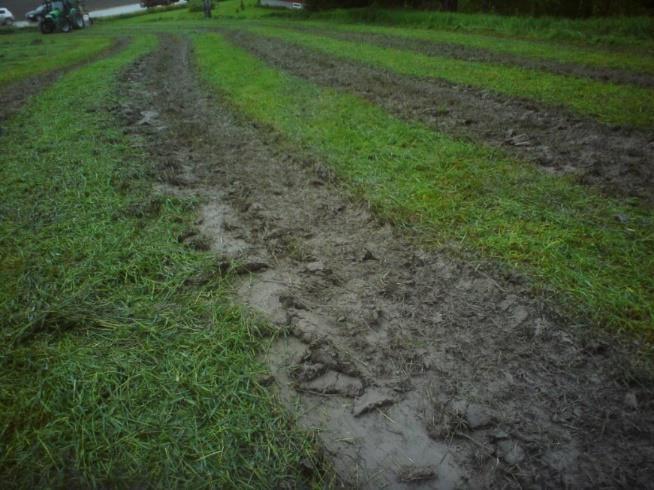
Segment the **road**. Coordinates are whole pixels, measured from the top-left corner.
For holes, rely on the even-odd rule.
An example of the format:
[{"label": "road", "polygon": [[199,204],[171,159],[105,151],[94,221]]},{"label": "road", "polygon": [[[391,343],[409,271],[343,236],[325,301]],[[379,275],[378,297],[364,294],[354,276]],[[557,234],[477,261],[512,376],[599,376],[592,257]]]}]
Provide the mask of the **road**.
[{"label": "road", "polygon": [[[89,11],[107,10],[111,12],[111,15],[119,15],[123,13],[128,13],[139,10],[138,3],[133,0],[86,0],[86,6]],[[0,0],[0,5],[9,9],[14,15],[17,21],[23,20],[25,13],[37,7],[41,2],[38,0]],[[118,8],[123,7],[125,10]]]}]

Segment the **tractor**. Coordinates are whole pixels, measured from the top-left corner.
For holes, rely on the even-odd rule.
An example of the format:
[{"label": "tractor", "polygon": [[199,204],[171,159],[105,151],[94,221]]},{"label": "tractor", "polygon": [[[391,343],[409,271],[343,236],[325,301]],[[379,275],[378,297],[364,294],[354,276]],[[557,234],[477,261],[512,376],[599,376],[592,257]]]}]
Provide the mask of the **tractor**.
[{"label": "tractor", "polygon": [[39,26],[42,33],[47,34],[58,32],[68,33],[75,29],[83,29],[86,25],[83,9],[81,7],[78,0],[53,0],[55,1],[46,0],[45,5],[46,14],[41,19]]}]

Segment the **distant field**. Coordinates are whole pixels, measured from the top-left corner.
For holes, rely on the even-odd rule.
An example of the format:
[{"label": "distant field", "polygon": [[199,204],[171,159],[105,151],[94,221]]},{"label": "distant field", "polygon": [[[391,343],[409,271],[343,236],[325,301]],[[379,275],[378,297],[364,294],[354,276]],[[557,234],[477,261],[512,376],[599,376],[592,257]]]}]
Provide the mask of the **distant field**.
[{"label": "distant field", "polygon": [[87,60],[110,47],[114,40],[110,37],[92,35],[58,36],[44,36],[39,33],[20,33],[10,35],[0,36],[0,50],[2,50],[2,72],[0,72],[0,83],[8,83],[51,70]]},{"label": "distant field", "polygon": [[590,49],[576,46],[556,45],[540,41],[531,41],[461,32],[430,29],[392,27],[385,27],[363,24],[347,24],[341,25],[334,23],[307,22],[306,26],[329,27],[345,32],[373,33],[448,44],[477,48],[494,52],[523,56],[527,58],[552,60],[567,63],[577,63],[583,65],[605,68],[614,68],[654,74],[654,56],[626,51],[618,52],[608,49]]},{"label": "distant field", "polygon": [[599,18],[577,20],[550,18],[537,18],[458,13],[426,12],[407,10],[387,10],[389,9],[369,8],[325,11],[307,15],[307,19],[325,20],[337,23],[379,24],[389,26],[424,28],[436,30],[461,31],[477,34],[492,34],[500,36],[572,42],[583,44],[598,44],[618,46],[628,46],[645,51],[654,45],[653,19],[645,17]]},{"label": "distant field", "polygon": [[529,98],[547,103],[568,106],[576,111],[596,117],[604,122],[649,127],[654,126],[654,90],[650,90],[555,75],[537,71],[490,64],[454,60],[442,57],[430,57],[405,51],[359,44],[282,30],[262,28],[257,31],[326,52],[335,56],[351,58],[376,65],[405,74],[423,77],[442,78],[449,81],[494,90],[504,94]]}]

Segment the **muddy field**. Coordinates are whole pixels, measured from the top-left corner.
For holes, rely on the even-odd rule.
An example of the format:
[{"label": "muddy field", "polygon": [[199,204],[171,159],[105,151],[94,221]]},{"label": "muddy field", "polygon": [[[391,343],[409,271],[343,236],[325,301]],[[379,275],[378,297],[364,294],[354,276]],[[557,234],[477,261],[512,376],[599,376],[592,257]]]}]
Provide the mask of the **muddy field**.
[{"label": "muddy field", "polygon": [[496,147],[523,160],[531,161],[554,173],[570,175],[582,183],[598,186],[610,195],[635,196],[651,204],[654,198],[654,137],[650,131],[606,126],[589,119],[582,118],[563,109],[554,110],[532,102],[493,94],[489,92],[441,81],[425,80],[399,75],[391,72],[341,60],[272,38],[264,38],[244,32],[231,31],[227,33],[233,41],[274,66],[319,85],[347,90],[378,104],[393,114],[406,120],[417,121],[438,130]]},{"label": "muddy field", "polygon": [[[316,430],[329,465],[333,465],[343,488],[647,488],[654,482],[654,386],[631,365],[629,348],[595,335],[582,335],[575,325],[552,314],[520,277],[478,264],[467,264],[440,253],[424,251],[389,225],[378,221],[365,205],[347,194],[321,162],[288,146],[280,136],[239,116],[228,103],[198,81],[188,39],[164,36],[159,49],[123,73],[120,92],[129,96],[114,109],[124,120],[126,132],[145,138],[156,167],[159,193],[199,197],[202,203],[198,227],[179,238],[191,246],[216,252],[218,269],[229,268],[243,277],[234,296],[280,328],[280,336],[265,359],[273,375],[268,381],[308,430]],[[560,171],[576,173],[582,181],[601,185],[610,192],[644,196],[651,190],[651,141],[637,131],[615,130],[566,115],[442,84],[406,79],[265,41],[248,34],[230,33],[230,39],[275,66],[324,85],[345,88],[367,97],[399,115],[475,138],[475,128],[484,128],[483,139]],[[628,152],[632,162],[610,173],[611,152]],[[434,99],[448,100],[448,117],[434,112]],[[586,166],[567,168],[570,160],[587,162]]]}]

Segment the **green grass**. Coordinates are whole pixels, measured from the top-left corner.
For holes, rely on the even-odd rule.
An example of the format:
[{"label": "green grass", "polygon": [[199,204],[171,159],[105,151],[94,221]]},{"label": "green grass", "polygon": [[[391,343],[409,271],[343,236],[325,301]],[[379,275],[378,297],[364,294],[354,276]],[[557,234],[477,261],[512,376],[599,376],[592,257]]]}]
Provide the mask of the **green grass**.
[{"label": "green grass", "polygon": [[111,46],[112,42],[111,38],[77,33],[73,35],[57,35],[47,36],[34,32],[0,36],[0,64],[2,68],[0,72],[0,85],[2,85],[32,76],[88,60]]},{"label": "green grass", "polygon": [[464,13],[452,13],[406,9],[384,9],[372,7],[357,9],[338,9],[319,12],[294,12],[277,14],[291,18],[321,20],[339,23],[360,23],[440,30],[447,30],[478,34],[485,34],[541,40],[570,42],[585,45],[591,44],[634,48],[646,53],[654,48],[654,19],[647,17],[626,17],[594,18],[578,20],[546,17],[507,16]]},{"label": "green grass", "polygon": [[428,41],[435,43],[443,43],[479,49],[502,54],[507,54],[539,60],[546,60],[601,68],[618,69],[642,73],[654,74],[654,56],[630,51],[620,52],[583,47],[507,38],[485,35],[440,30],[376,26],[372,25],[342,25],[334,23],[320,22],[303,22],[303,26],[323,28],[344,32],[369,33]]},{"label": "green grass", "polygon": [[225,19],[236,20],[249,20],[274,16],[278,13],[278,9],[263,8],[257,6],[258,0],[243,0],[245,9],[241,9],[241,0],[227,0],[213,3],[212,19],[205,19],[201,11],[190,11],[189,7],[180,8],[158,9],[152,12],[133,14],[116,18],[103,20],[102,25],[113,24],[118,26],[131,25],[149,25],[156,24],[158,28],[163,24],[169,24],[168,28],[175,26],[183,28],[201,28]]},{"label": "green grass", "polygon": [[0,313],[3,339],[0,354],[0,477],[3,488],[144,488],[276,488],[302,481],[299,461],[313,456],[306,437],[297,433],[270,394],[255,381],[265,370],[255,358],[265,345],[268,332],[229,303],[230,280],[215,273],[214,258],[179,244],[176,237],[193,226],[196,202],[153,194],[151,168],[137,141],[128,140],[109,109],[117,104],[116,79],[119,70],[155,46],[156,38],[142,35],[121,53],[72,72],[33,100],[8,124],[0,139],[4,155],[0,173]]},{"label": "green grass", "polygon": [[437,78],[482,89],[489,89],[503,95],[522,97],[553,106],[561,106],[610,124],[649,127],[654,126],[654,90],[625,85],[621,85],[553,74],[542,71],[489,63],[471,62],[435,56],[429,56],[410,51],[379,47],[372,45],[338,40],[333,38],[269,27],[252,27],[251,31],[264,35],[280,38],[286,41],[311,48],[339,58],[350,59],[406,75],[429,78]]},{"label": "green grass", "polygon": [[[409,124],[391,117],[377,107],[353,96],[318,87],[270,68],[215,34],[195,37],[196,54],[203,76],[246,114],[285,135],[295,144],[318,155],[327,162],[384,216],[399,223],[412,224],[421,231],[423,239],[438,246],[448,244],[515,267],[530,274],[535,285],[555,290],[568,308],[593,322],[618,330],[627,329],[654,338],[654,222],[651,213],[596,194],[565,179],[549,176],[487,148],[448,137],[418,124]],[[629,217],[629,226],[623,225],[615,218],[619,213]]]}]

